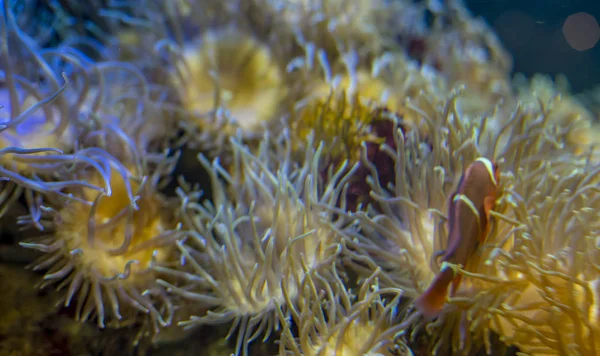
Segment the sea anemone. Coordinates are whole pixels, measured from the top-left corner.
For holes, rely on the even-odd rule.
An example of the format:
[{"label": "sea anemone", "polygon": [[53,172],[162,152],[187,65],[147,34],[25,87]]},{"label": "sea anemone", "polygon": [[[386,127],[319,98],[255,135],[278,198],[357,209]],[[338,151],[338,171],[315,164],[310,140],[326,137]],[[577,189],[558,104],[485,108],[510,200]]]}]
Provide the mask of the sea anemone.
[{"label": "sea anemone", "polygon": [[158,85],[151,85],[141,71],[129,63],[104,61],[87,63],[85,69],[87,97],[81,109],[78,124],[80,145],[88,147],[103,147],[122,162],[140,162],[141,156],[163,152],[176,134],[176,117],[180,109],[171,103],[166,88]]},{"label": "sea anemone", "polygon": [[598,252],[600,192],[597,187],[600,168],[570,154],[566,153],[541,160],[527,161],[526,157],[515,171],[505,192],[505,206],[498,210],[499,225],[486,250],[482,251],[482,264],[475,273],[466,273],[474,282],[473,289],[465,292],[467,299],[459,298],[458,302],[467,310],[472,329],[489,328],[498,333],[503,341],[531,354],[556,355],[596,355],[600,350],[599,334],[600,256]]},{"label": "sea anemone", "polygon": [[[108,48],[102,62],[96,65],[105,77],[98,85],[103,92],[103,114],[95,112],[92,125],[114,123],[122,116],[134,120],[133,125],[127,123],[118,126],[133,138],[139,131],[135,129],[142,124],[148,138],[141,141],[162,142],[160,133],[172,140],[168,143],[172,146],[201,151],[211,157],[221,156],[225,165],[230,153],[222,151],[228,146],[228,137],[238,137],[249,143],[260,140],[262,130],[280,114],[287,92],[282,63],[279,57],[281,44],[257,35],[242,24],[223,20],[229,18],[220,12],[234,3],[222,2],[204,2],[200,4],[183,0],[174,2],[141,1],[141,7],[130,4],[109,4],[102,14],[117,19],[127,24],[126,28],[104,45]],[[141,86],[140,77],[145,78],[146,84]],[[115,113],[112,106],[122,109]],[[179,127],[170,127],[174,121]],[[94,78],[101,75],[91,72]],[[137,100],[141,96],[148,100]],[[140,143],[137,138],[132,142]]]},{"label": "sea anemone", "polygon": [[[357,226],[348,230],[349,263],[362,275],[367,275],[376,268],[382,268],[380,279],[383,286],[403,289],[406,296],[413,298],[421,294],[440,268],[435,254],[446,246],[446,232],[444,226],[447,197],[466,165],[481,156],[496,159],[502,172],[501,187],[502,195],[493,214],[495,227],[480,250],[467,266],[460,266],[459,271],[468,277],[458,292],[463,298],[451,299],[446,310],[434,326],[453,319],[452,310],[464,310],[476,337],[474,341],[483,341],[489,346],[490,315],[501,305],[509,309],[517,306],[512,298],[517,285],[522,284],[521,293],[528,282],[522,270],[519,278],[516,273],[506,274],[504,263],[496,262],[508,258],[522,259],[524,255],[517,247],[534,243],[545,247],[533,256],[528,246],[528,258],[521,260],[529,266],[529,273],[549,269],[549,273],[560,272],[556,266],[544,262],[546,254],[559,254],[564,242],[570,248],[569,256],[596,256],[581,245],[569,246],[572,236],[582,234],[581,240],[594,239],[589,227],[577,229],[574,224],[561,219],[565,234],[559,237],[549,232],[532,236],[527,230],[540,227],[541,203],[518,205],[520,199],[526,202],[557,197],[566,178],[557,178],[562,183],[552,188],[554,193],[537,190],[540,179],[533,179],[532,174],[565,176],[561,172],[573,171],[578,166],[565,163],[574,158],[575,146],[568,143],[569,127],[562,127],[549,121],[552,111],[552,105],[544,105],[536,109],[517,108],[508,120],[501,117],[487,117],[482,121],[461,120],[456,107],[456,96],[452,96],[438,115],[425,118],[432,126],[430,146],[424,144],[417,131],[403,132],[397,129],[394,138],[396,150],[386,147],[382,149],[394,160],[395,182],[387,187],[379,184],[377,168],[371,164],[371,195],[378,204],[369,206],[368,212],[356,212]],[[463,343],[471,340],[459,332],[454,333],[452,327],[444,326],[439,338],[453,337],[454,352],[460,347],[467,349],[472,345]],[[545,339],[536,323],[522,325],[534,333],[525,338],[535,344],[531,335]],[[546,300],[547,308],[541,304],[531,307],[537,309],[536,316],[555,305]],[[591,269],[585,280],[591,282],[598,274]],[[544,161],[561,162],[566,167],[554,171],[555,164]],[[546,315],[567,317],[568,312],[557,312]],[[574,183],[569,192],[586,185]],[[436,342],[434,350],[440,351],[444,343]],[[506,213],[519,207],[519,215]],[[473,273],[488,284],[472,279]],[[495,326],[501,337],[508,335]],[[564,193],[568,202],[573,193]],[[573,257],[573,263],[585,257]],[[547,208],[555,215],[559,210]],[[521,340],[523,333],[513,338]],[[519,235],[524,241],[517,244]],[[548,215],[548,222],[556,220]],[[515,287],[505,288],[513,282]],[[573,338],[572,343],[580,342]]]},{"label": "sea anemone", "polygon": [[395,17],[403,9],[403,4],[381,0],[371,1],[354,1],[338,0],[330,1],[294,0],[278,5],[278,16],[282,17],[292,31],[296,33],[297,41],[300,45],[309,43],[320,49],[324,50],[329,61],[336,61],[349,51],[356,51],[361,60],[369,60],[383,52],[384,48],[394,46],[393,31]]},{"label": "sea anemone", "polygon": [[[234,160],[229,174],[216,160],[212,165],[203,155],[199,156],[200,162],[212,177],[212,202],[198,203],[194,194],[180,190],[184,227],[189,229],[187,237],[178,243],[185,265],[172,272],[173,276],[180,276],[187,286],[177,287],[165,282],[160,282],[171,292],[200,305],[206,305],[210,311],[205,315],[194,316],[182,324],[190,327],[206,324],[232,323],[230,335],[237,331],[237,351],[246,356],[249,342],[262,335],[265,341],[279,326],[275,308],[296,303],[300,286],[308,270],[327,277],[331,265],[341,250],[339,228],[343,221],[335,216],[333,206],[337,202],[352,172],[344,164],[336,171],[331,170],[325,180],[319,175],[322,145],[316,151],[308,150],[300,167],[291,160],[291,142],[285,130],[277,140],[266,135],[255,155],[237,141],[231,140]],[[184,267],[189,272],[179,272]]]},{"label": "sea anemone", "polygon": [[[419,296],[418,282],[422,281],[426,284],[433,276],[429,261],[434,249],[435,217],[428,209],[442,209],[445,201],[444,193],[447,188],[439,171],[432,171],[421,161],[430,156],[430,148],[422,144],[423,140],[417,131],[405,133],[400,127],[393,130],[393,142],[383,144],[381,154],[390,158],[395,179],[382,186],[378,168],[372,161],[363,161],[369,170],[368,191],[377,204],[366,205],[368,211],[358,212],[354,215],[359,221],[359,231],[353,227],[348,230],[350,253],[360,251],[350,262],[361,275],[368,275],[379,266],[383,269],[380,278],[384,286],[402,288],[408,297]],[[391,193],[387,189],[391,184],[393,188]],[[381,204],[380,211],[374,209]],[[389,144],[395,145],[394,150]]]},{"label": "sea anemone", "polygon": [[[59,54],[38,48],[33,40],[19,29],[15,19],[6,2],[4,2],[4,15],[0,24],[0,29],[2,40],[0,59],[4,73],[1,79],[0,96],[7,105],[0,109],[3,121],[0,130],[0,161],[3,178],[9,181],[4,184],[2,197],[3,209],[8,207],[24,192],[31,219],[38,229],[43,229],[39,222],[41,201],[51,195],[55,197],[70,198],[69,194],[65,193],[65,188],[79,186],[91,188],[90,183],[76,179],[78,169],[99,166],[84,150],[74,155],[77,132],[72,116],[78,113],[81,96],[75,95],[65,98],[65,92],[75,83],[68,80],[66,74],[62,73],[64,84],[60,84],[59,72],[50,65],[50,58],[57,57],[71,58],[68,53]],[[103,190],[101,186],[95,190]]]},{"label": "sea anemone", "polygon": [[[184,124],[202,133],[210,132],[209,136],[226,131],[230,136],[234,136],[236,128],[249,135],[260,133],[262,127],[270,122],[278,111],[286,90],[282,70],[271,53],[270,49],[251,36],[234,29],[206,33],[197,43],[186,46],[174,63],[177,69],[173,76],[174,87],[181,88],[181,99],[186,110],[205,116]],[[214,126],[217,118],[209,119],[220,114],[233,121],[224,127]],[[226,114],[218,111],[227,110]]]},{"label": "sea anemone", "polygon": [[158,169],[154,172],[140,172],[136,169],[145,165],[125,166],[100,149],[92,148],[98,155],[104,156],[102,171],[94,171],[85,177],[92,184],[108,181],[110,189],[107,194],[98,194],[88,189],[73,190],[72,194],[94,202],[92,206],[74,201],[54,209],[45,209],[52,219],[53,233],[30,242],[21,243],[22,246],[44,252],[43,256],[30,266],[37,271],[46,271],[40,287],[58,284],[57,288],[63,292],[61,301],[66,308],[75,303],[75,319],[82,321],[95,319],[99,327],[119,327],[140,321],[140,315],[149,315],[156,334],[159,327],[169,325],[173,309],[169,298],[156,283],[158,275],[150,267],[155,263],[168,264],[175,252],[172,241],[180,237],[167,203],[155,190],[158,175],[165,173]]},{"label": "sea anemone", "polygon": [[449,87],[453,88],[458,85],[464,85],[469,94],[460,100],[464,113],[473,111],[480,114],[491,106],[496,105],[499,100],[510,99],[513,95],[509,75],[512,68],[512,59],[497,37],[484,20],[475,18],[470,13],[460,2],[450,1],[440,6],[435,13],[433,23],[425,38],[422,63],[435,68],[445,77]]},{"label": "sea anemone", "polygon": [[295,138],[293,140],[294,150],[302,152],[307,148],[302,145],[310,135],[315,135],[317,142],[324,142],[326,150],[325,155],[334,163],[342,162],[346,160],[359,163],[360,159],[362,142],[381,142],[381,138],[375,137],[371,130],[371,122],[377,119],[378,110],[370,107],[357,94],[350,97],[343,91],[338,93],[332,91],[329,96],[309,101],[305,107],[299,112],[297,117],[291,119],[291,131]]},{"label": "sea anemone", "polygon": [[384,108],[392,113],[402,117],[405,123],[422,132],[430,127],[422,117],[424,112],[428,115],[433,115],[444,102],[445,95],[449,87],[445,81],[437,76],[435,71],[425,66],[421,67],[401,52],[385,52],[364,63],[359,63],[359,54],[355,51],[348,51],[336,62],[329,61],[325,56],[325,52],[306,44],[304,57],[297,57],[289,63],[288,69],[290,80],[301,84],[300,89],[295,89],[294,84],[290,83],[292,97],[297,99],[295,110],[302,112],[305,106],[315,106],[314,102],[325,101],[330,97],[338,98],[342,93],[354,103],[359,102],[363,105]]},{"label": "sea anemone", "polygon": [[[204,31],[210,28],[223,28],[231,24],[263,41],[268,42],[274,47],[284,47],[288,60],[300,54],[302,45],[310,44],[325,51],[329,60],[336,61],[342,53],[355,49],[361,54],[361,58],[368,58],[381,52],[384,47],[394,46],[394,38],[395,16],[399,14],[403,7],[395,2],[391,3],[385,0],[369,1],[358,1],[336,0],[332,1],[296,0],[290,1],[250,0],[241,2],[234,0],[217,1],[211,0],[205,1],[200,5],[192,1],[183,0],[169,13],[178,13],[187,26]],[[191,22],[194,26],[189,26]]]},{"label": "sea anemone", "polygon": [[[290,64],[293,69],[290,75],[302,77],[304,82],[304,90],[310,87],[310,92],[304,93],[304,98],[296,103],[295,109],[287,120],[292,128],[292,134],[300,139],[294,139],[294,150],[302,152],[306,147],[302,145],[307,134],[314,131],[318,141],[322,140],[326,148],[325,159],[334,164],[346,159],[351,163],[365,159],[377,168],[382,187],[395,180],[394,176],[393,163],[387,154],[381,152],[380,145],[385,142],[390,148],[395,149],[393,134],[396,129],[420,131],[423,143],[432,136],[428,132],[435,128],[427,122],[426,117],[437,113],[443,105],[442,94],[445,85],[444,81],[436,80],[425,70],[420,70],[404,56],[387,53],[372,62],[370,72],[357,66],[356,55],[351,52],[344,57],[344,73],[335,74],[341,69],[335,64],[331,64],[317,51],[306,46],[306,57]],[[347,207],[352,210],[371,202],[366,181],[370,171],[363,163],[352,180],[348,192]],[[319,69],[323,72],[322,79],[314,79]],[[364,144],[366,148],[364,159],[362,149]]]},{"label": "sea anemone", "polygon": [[287,321],[285,314],[278,309],[281,323],[285,326],[282,332],[282,339],[280,345],[280,355],[332,356],[375,355],[389,356],[404,355],[411,355],[409,348],[396,338],[403,330],[402,325],[398,324],[399,304],[402,291],[398,289],[379,289],[377,277],[379,269],[362,282],[356,294],[349,290],[336,272],[331,280],[324,280],[321,276],[308,273],[300,289],[302,300],[298,307],[290,306],[295,327],[298,331],[298,337],[294,337],[291,326]]},{"label": "sea anemone", "polygon": [[363,103],[363,99],[356,94],[349,99],[343,91],[338,94],[333,92],[325,101],[315,99],[307,104],[297,118],[291,118],[292,125],[294,151],[301,153],[317,147],[305,147],[305,143],[314,141],[306,141],[307,135],[314,135],[318,140],[323,142],[325,149],[324,160],[327,164],[322,168],[321,174],[326,175],[330,165],[336,166],[344,162],[359,163],[356,173],[351,178],[344,198],[346,209],[353,211],[374,201],[369,197],[369,188],[367,181],[371,170],[360,160],[365,160],[377,167],[381,186],[385,186],[395,180],[394,176],[395,172],[391,167],[393,162],[389,156],[380,149],[382,143],[386,143],[394,149],[393,134],[397,127],[406,130],[406,126],[400,127],[397,117],[391,112],[385,108],[370,107]]},{"label": "sea anemone", "polygon": [[[2,148],[15,147],[22,149],[28,149],[46,147],[57,150],[71,149],[74,140],[72,128],[69,121],[67,101],[62,94],[68,86],[68,81],[64,72],[61,77],[52,70],[33,40],[21,31],[17,26],[14,16],[5,2],[3,8],[7,15],[2,17],[1,26],[2,47],[0,55],[3,70],[2,83],[0,94],[7,106],[2,109],[7,113],[2,115],[2,134],[0,138],[0,144]],[[41,85],[40,77],[49,85]],[[22,171],[27,169],[25,165],[20,165]],[[61,79],[65,80],[64,84],[60,84]]]},{"label": "sea anemone", "polygon": [[579,145],[578,153],[584,153],[589,146],[593,144],[598,145],[598,132],[597,127],[593,127],[596,121],[596,119],[590,110],[576,97],[572,95],[568,81],[564,76],[558,76],[554,82],[550,77],[541,75],[535,75],[529,81],[521,75],[516,77],[514,83],[517,89],[517,95],[525,107],[536,107],[538,99],[547,102],[551,100],[556,100],[549,120],[563,126],[571,125],[568,138],[570,143]]}]

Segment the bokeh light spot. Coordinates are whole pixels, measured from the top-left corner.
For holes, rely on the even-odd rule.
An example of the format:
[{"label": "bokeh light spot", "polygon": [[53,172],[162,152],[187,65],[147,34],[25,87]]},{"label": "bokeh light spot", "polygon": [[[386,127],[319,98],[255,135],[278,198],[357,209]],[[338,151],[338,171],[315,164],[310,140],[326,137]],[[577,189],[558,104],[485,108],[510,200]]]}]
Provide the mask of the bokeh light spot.
[{"label": "bokeh light spot", "polygon": [[588,13],[582,12],[581,12],[570,15],[564,22],[562,30],[566,40],[571,47],[578,51],[584,51],[593,48],[600,39],[600,27],[594,16]]}]

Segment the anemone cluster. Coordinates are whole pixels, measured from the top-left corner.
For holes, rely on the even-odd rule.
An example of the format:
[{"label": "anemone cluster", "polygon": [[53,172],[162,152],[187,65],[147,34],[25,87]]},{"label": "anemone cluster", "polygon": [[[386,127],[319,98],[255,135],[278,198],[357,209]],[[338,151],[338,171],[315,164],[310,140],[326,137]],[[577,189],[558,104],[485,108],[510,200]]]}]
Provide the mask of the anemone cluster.
[{"label": "anemone cluster", "polygon": [[[461,1],[357,0],[175,0],[91,1],[87,8],[74,1],[4,1],[0,26],[0,241],[0,265],[26,265],[33,275],[0,274],[0,284],[15,284],[12,290],[40,288],[37,305],[56,304],[27,320],[21,339],[0,326],[0,351],[12,354],[118,354],[281,355],[466,355],[480,352],[495,355],[518,351],[530,355],[598,355],[600,351],[600,175],[597,116],[563,86],[545,77],[511,78],[511,59],[487,24],[469,14]],[[490,231],[466,264],[450,266],[462,282],[435,319],[425,318],[413,304],[443,268],[438,257],[448,246],[450,198],[467,167],[481,156],[500,166],[499,192],[490,215]]]}]

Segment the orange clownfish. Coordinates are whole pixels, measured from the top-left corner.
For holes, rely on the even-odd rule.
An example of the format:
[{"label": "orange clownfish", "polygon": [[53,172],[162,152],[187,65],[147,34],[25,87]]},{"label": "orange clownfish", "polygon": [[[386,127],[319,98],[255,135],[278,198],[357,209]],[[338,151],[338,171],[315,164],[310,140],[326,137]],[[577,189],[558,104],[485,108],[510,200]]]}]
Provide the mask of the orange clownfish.
[{"label": "orange clownfish", "polygon": [[450,296],[454,296],[460,284],[461,278],[447,263],[458,264],[464,267],[470,257],[485,240],[490,231],[490,211],[494,208],[497,197],[498,185],[500,179],[498,165],[486,158],[481,157],[467,167],[459,182],[456,190],[450,197],[449,203],[448,224],[449,231],[448,238],[448,245],[445,251],[438,253],[442,255],[442,266],[440,271],[426,290],[415,302],[416,308],[426,317],[431,318],[437,316],[446,303],[448,285],[452,284]]}]

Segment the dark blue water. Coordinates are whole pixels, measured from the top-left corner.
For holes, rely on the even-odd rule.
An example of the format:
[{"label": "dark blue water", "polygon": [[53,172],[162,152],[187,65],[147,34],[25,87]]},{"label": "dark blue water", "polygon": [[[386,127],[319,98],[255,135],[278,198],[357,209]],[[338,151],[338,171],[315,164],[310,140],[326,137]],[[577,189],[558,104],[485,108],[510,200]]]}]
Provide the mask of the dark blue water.
[{"label": "dark blue water", "polygon": [[587,13],[595,17],[596,21],[600,23],[600,0],[466,0],[468,7],[474,14],[483,16],[492,26],[514,58],[514,68],[516,72],[521,72],[529,76],[536,73],[544,73],[554,75],[562,73],[567,76],[575,92],[585,90],[600,85],[600,41],[596,42],[593,48],[581,51],[575,49],[566,41],[562,28],[567,18],[571,15],[581,12]]}]

